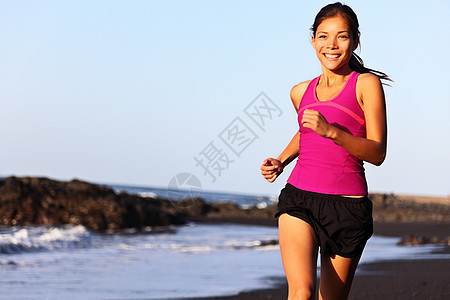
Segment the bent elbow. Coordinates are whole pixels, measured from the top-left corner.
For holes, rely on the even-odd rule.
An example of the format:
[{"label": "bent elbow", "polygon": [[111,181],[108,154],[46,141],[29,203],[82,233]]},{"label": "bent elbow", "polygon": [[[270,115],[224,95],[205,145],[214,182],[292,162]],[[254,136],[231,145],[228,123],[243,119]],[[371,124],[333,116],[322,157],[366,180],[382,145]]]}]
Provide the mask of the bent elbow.
[{"label": "bent elbow", "polygon": [[381,164],[382,164],[384,160],[382,161],[377,161],[372,163],[376,166],[381,166]]},{"label": "bent elbow", "polygon": [[380,166],[384,161],[386,157],[386,153],[384,152],[380,154],[372,163],[376,166]]}]

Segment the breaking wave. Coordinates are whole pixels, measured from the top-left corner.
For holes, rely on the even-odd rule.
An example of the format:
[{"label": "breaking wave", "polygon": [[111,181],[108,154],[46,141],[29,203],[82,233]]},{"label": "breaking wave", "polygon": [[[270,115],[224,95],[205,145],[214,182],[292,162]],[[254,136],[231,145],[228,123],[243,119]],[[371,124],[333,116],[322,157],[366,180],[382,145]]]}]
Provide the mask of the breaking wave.
[{"label": "breaking wave", "polygon": [[52,227],[45,226],[31,227],[11,227],[0,229],[0,254],[14,254],[32,251],[37,251],[54,250],[64,248],[73,248],[86,247],[90,242],[90,237],[91,235],[85,227],[80,225],[76,226],[68,226]]}]

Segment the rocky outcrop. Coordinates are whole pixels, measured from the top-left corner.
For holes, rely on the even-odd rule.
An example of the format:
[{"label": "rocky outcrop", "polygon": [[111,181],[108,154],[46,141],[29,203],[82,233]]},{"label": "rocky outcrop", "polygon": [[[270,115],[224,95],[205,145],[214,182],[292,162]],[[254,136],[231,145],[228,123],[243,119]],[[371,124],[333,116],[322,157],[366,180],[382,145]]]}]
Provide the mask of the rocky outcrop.
[{"label": "rocky outcrop", "polygon": [[149,199],[124,193],[117,194],[110,188],[75,180],[68,182],[62,182],[44,178],[26,178],[8,177],[0,181],[0,224],[5,225],[57,225],[66,224],[83,225],[89,229],[98,231],[115,230],[126,228],[142,228],[148,226],[164,226],[172,224],[183,224],[186,220],[175,214],[163,208],[171,206],[169,201],[161,199]]},{"label": "rocky outcrop", "polygon": [[97,185],[77,180],[66,182],[57,181],[46,178],[19,177],[9,177],[0,180],[0,225],[60,225],[67,224],[82,225],[89,229],[97,231],[115,231],[128,228],[142,229],[148,227],[175,225],[180,225],[190,221],[225,221],[236,222],[262,220],[270,220],[269,223],[275,223],[273,216],[275,212],[275,207],[270,207],[266,209],[259,209],[255,207],[243,209],[237,205],[229,203],[206,203],[203,199],[197,198],[178,202],[164,199],[141,197],[137,195],[125,193],[117,193],[109,187]]},{"label": "rocky outcrop", "polygon": [[445,199],[437,198],[441,201],[426,201],[418,200],[413,196],[398,196],[394,194],[370,194],[369,197],[373,203],[373,217],[375,222],[431,222],[450,222],[450,198],[448,201],[444,201]]}]

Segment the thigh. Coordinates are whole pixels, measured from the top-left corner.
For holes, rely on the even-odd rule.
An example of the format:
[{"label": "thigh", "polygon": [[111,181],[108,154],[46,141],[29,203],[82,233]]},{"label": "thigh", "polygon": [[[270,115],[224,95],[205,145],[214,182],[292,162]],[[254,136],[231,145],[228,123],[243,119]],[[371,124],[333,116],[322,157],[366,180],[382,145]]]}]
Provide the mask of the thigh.
[{"label": "thigh", "polygon": [[300,290],[309,289],[314,293],[317,277],[316,273],[317,265],[318,245],[315,232],[308,223],[296,217],[284,213],[279,218],[279,236],[280,248],[283,264],[288,282],[290,292]]},{"label": "thigh", "polygon": [[360,257],[348,258],[336,255],[321,255],[320,279],[319,290],[319,299],[330,300],[334,299],[339,300],[347,299],[353,279]]}]

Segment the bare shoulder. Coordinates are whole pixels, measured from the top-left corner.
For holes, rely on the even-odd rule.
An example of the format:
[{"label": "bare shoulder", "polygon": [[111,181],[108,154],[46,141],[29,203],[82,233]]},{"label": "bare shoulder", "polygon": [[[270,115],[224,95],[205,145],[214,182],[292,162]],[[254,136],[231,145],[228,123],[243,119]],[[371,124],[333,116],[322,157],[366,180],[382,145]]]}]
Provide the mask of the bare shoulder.
[{"label": "bare shoulder", "polygon": [[376,75],[369,73],[359,74],[357,82],[356,89],[363,93],[367,91],[368,90],[378,89],[382,89],[382,85],[380,80]]},{"label": "bare shoulder", "polygon": [[296,85],[291,89],[290,96],[293,104],[297,112],[300,104],[300,102],[311,80],[309,80],[300,83]]},{"label": "bare shoulder", "polygon": [[365,73],[360,75],[359,75],[356,86],[356,91],[358,99],[363,106],[368,101],[384,101],[384,94],[382,85],[380,79],[376,75],[369,73]]}]

